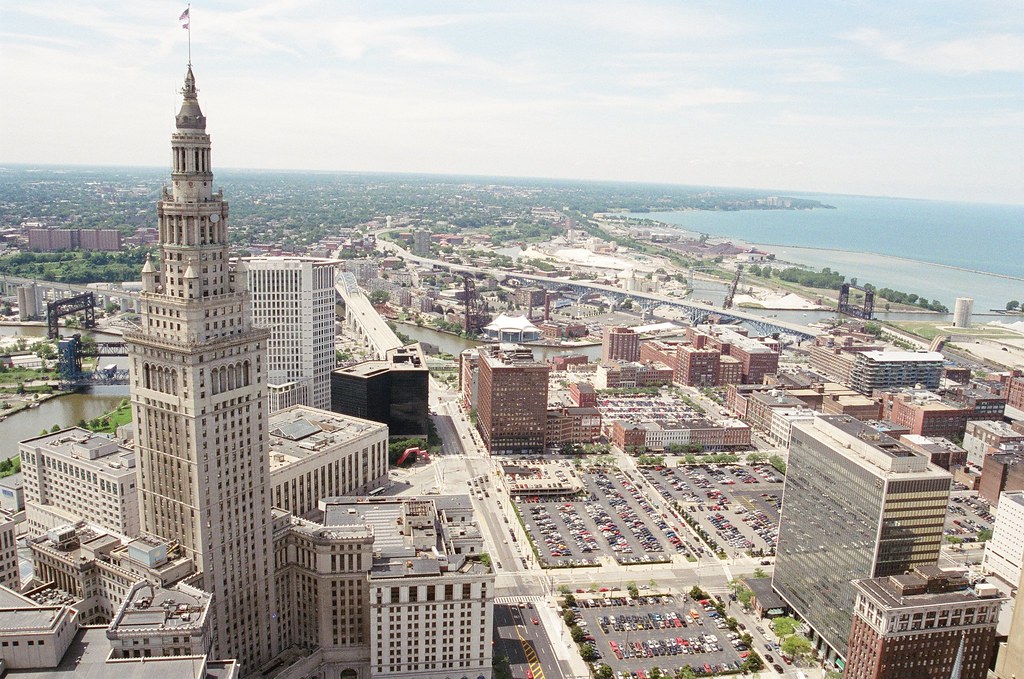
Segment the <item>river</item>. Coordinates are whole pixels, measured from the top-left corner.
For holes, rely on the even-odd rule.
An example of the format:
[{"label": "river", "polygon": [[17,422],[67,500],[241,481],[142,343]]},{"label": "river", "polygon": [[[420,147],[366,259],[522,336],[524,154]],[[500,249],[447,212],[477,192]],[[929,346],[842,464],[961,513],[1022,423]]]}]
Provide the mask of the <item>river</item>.
[{"label": "river", "polygon": [[[39,435],[43,429],[49,430],[55,425],[62,427],[72,426],[81,420],[90,420],[116,408],[120,401],[129,395],[127,384],[126,385],[96,386],[48,400],[36,408],[19,411],[0,423],[0,457],[6,458],[18,454],[17,442]],[[0,336],[23,336],[29,338],[41,338],[46,336],[46,326],[17,326],[5,325],[0,327]],[[119,336],[100,332],[81,331],[83,335],[91,335],[102,341],[120,341]],[[127,358],[103,358],[103,364],[114,363],[121,369],[127,369]],[[62,328],[61,335],[69,335],[79,331]]]}]

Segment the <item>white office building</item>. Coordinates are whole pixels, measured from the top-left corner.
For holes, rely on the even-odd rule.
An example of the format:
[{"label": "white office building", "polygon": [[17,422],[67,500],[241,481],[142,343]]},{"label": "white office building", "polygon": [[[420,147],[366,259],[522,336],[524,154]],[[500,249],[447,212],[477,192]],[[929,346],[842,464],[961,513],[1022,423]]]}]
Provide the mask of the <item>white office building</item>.
[{"label": "white office building", "polygon": [[984,570],[1000,578],[1011,586],[1015,586],[1019,583],[1024,562],[1024,490],[1015,492],[1005,492],[1001,494],[991,540],[987,541],[984,559]]},{"label": "white office building", "polygon": [[335,319],[335,268],[338,261],[308,257],[258,257],[244,259],[239,266],[251,296],[251,314],[253,325],[271,330],[271,337],[268,343],[267,370],[271,413],[296,404],[330,410],[330,372],[335,366],[334,329]]},{"label": "white office building", "polygon": [[112,532],[131,537],[140,534],[140,520],[134,451],[109,438],[78,427],[74,427],[23,441],[19,444],[28,529],[31,534],[37,535],[55,527],[85,519]]}]

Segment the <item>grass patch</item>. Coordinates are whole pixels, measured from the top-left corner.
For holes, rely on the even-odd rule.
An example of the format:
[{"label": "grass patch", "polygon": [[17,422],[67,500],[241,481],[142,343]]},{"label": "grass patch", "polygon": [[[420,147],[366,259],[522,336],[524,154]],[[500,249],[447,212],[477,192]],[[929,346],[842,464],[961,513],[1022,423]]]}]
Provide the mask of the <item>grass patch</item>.
[{"label": "grass patch", "polygon": [[87,422],[85,427],[94,432],[112,434],[116,432],[117,427],[130,423],[132,420],[132,411],[130,402],[126,399],[123,399],[116,409],[101,416]]}]

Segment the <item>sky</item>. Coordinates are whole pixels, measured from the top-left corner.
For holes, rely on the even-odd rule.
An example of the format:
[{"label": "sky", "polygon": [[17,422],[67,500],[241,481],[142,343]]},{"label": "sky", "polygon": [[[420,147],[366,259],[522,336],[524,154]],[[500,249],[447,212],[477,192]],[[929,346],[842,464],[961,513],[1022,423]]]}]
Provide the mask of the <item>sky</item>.
[{"label": "sky", "polygon": [[[228,0],[191,6],[191,58],[214,147],[214,167],[463,174],[612,180],[1024,204],[1024,7],[1020,0],[916,0],[704,1],[698,0],[572,1]],[[186,3],[168,1],[0,0],[0,163],[169,166],[169,141],[188,57],[188,33],[177,19]]]}]

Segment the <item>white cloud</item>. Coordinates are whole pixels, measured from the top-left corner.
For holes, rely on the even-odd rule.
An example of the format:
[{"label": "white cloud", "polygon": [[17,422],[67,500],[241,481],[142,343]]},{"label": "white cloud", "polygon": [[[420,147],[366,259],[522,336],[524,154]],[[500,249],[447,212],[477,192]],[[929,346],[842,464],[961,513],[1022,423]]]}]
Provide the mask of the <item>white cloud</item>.
[{"label": "white cloud", "polygon": [[849,40],[873,51],[887,59],[923,70],[951,74],[973,74],[987,72],[1024,72],[1024,36],[1010,33],[996,33],[944,40],[908,42],[890,37],[875,29],[862,29],[847,35]]}]

